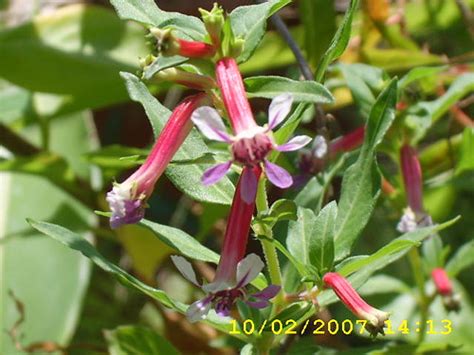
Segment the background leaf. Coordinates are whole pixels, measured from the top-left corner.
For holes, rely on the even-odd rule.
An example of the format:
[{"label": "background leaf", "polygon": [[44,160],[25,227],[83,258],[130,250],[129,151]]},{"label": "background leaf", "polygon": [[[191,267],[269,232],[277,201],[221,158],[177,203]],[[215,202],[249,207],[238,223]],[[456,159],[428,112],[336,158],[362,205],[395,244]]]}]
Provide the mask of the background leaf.
[{"label": "background leaf", "polygon": [[149,329],[141,326],[122,326],[112,330],[105,331],[105,337],[108,343],[108,349],[111,355],[149,354],[158,355],[174,355],[179,353],[166,339]]},{"label": "background leaf", "polygon": [[[19,328],[19,333],[25,336],[20,340],[25,346],[33,342],[52,341],[66,346],[73,336],[82,306],[82,301],[88,285],[91,269],[90,263],[76,254],[57,245],[34,230],[24,220],[29,217],[39,218],[73,226],[84,236],[88,235],[87,230],[97,222],[95,216],[76,200],[42,177],[8,172],[0,172],[0,307],[2,311],[0,315],[0,354],[16,354],[17,352],[12,341],[4,330],[10,330],[19,317],[12,298],[7,295],[10,289],[25,307],[25,321]],[[86,179],[90,178],[88,167],[78,159],[82,153],[95,146],[95,142],[90,140],[90,133],[87,128],[90,123],[90,116],[87,112],[62,118],[51,125],[51,150],[60,153],[73,163],[74,170]],[[37,130],[30,129],[23,133],[35,143],[40,139]],[[48,326],[44,325],[48,318]]]}]

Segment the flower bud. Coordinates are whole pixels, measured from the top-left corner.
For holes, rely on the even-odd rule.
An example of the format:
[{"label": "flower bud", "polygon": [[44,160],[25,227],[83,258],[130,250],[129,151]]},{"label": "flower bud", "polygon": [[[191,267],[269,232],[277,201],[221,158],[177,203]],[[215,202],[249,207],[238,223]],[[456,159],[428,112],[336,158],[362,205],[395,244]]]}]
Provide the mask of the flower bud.
[{"label": "flower bud", "polygon": [[449,311],[459,311],[460,307],[460,299],[459,295],[454,293],[453,290],[452,283],[447,274],[444,268],[436,268],[432,270],[431,275],[436,288],[437,293],[442,296],[443,302],[444,307]]},{"label": "flower bud", "polygon": [[379,332],[384,335],[384,330],[385,322],[389,317],[389,313],[377,309],[371,306],[364,301],[348,281],[338,273],[332,272],[324,274],[323,281],[327,287],[330,287],[349,310],[360,319],[367,320],[368,323],[365,328],[375,337]]},{"label": "flower bud", "polygon": [[214,56],[216,52],[215,47],[212,45],[207,43],[196,41],[190,41],[178,38],[174,36],[172,30],[168,29],[151,28],[150,32],[156,40],[156,45],[160,54],[167,56],[179,55],[184,57],[193,58],[209,58]]},{"label": "flower bud", "polygon": [[162,81],[166,81],[182,85],[193,89],[202,90],[209,90],[215,87],[216,85],[215,81],[211,77],[194,73],[188,72],[175,68],[170,68],[159,71],[153,78],[155,80]]},{"label": "flower bud", "polygon": [[223,9],[216,3],[214,3],[212,10],[208,11],[201,8],[199,10],[207,31],[210,37],[213,44],[216,48],[220,46],[221,36],[223,27],[225,22]]}]

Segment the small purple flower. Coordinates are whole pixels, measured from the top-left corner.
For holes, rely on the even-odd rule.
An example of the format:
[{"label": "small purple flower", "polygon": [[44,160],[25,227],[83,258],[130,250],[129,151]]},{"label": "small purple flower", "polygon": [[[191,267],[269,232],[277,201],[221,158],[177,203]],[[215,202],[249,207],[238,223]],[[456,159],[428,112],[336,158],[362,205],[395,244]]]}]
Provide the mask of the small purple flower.
[{"label": "small purple flower", "polygon": [[[209,139],[227,143],[231,146],[232,160],[213,166],[204,173],[202,179],[203,184],[210,185],[220,180],[230,169],[233,162],[245,166],[252,167],[263,164],[265,174],[274,185],[281,188],[288,188],[293,182],[291,175],[284,169],[265,158],[274,150],[284,152],[297,150],[308,144],[311,140],[309,136],[296,136],[283,145],[277,145],[272,136],[272,130],[282,123],[289,113],[293,102],[291,95],[284,94],[274,98],[269,108],[269,123],[263,127],[256,125],[241,131],[235,136],[229,134],[220,116],[216,110],[210,107],[201,107],[195,110],[191,118],[200,131]],[[242,197],[253,194],[246,192],[255,190],[258,182],[254,179],[249,179],[242,187]]]},{"label": "small purple flower", "polygon": [[255,254],[249,254],[237,264],[235,280],[219,280],[208,284],[202,285],[198,282],[196,275],[192,267],[191,263],[181,256],[171,256],[173,262],[177,268],[186,279],[203,290],[207,294],[204,298],[193,303],[187,310],[186,315],[190,322],[195,322],[205,318],[212,307],[220,317],[228,317],[234,305],[239,298],[250,306],[258,309],[267,307],[270,303],[269,300],[274,297],[280,290],[280,286],[271,285],[259,292],[249,295],[244,287],[256,278],[263,268],[264,264],[260,258]]}]

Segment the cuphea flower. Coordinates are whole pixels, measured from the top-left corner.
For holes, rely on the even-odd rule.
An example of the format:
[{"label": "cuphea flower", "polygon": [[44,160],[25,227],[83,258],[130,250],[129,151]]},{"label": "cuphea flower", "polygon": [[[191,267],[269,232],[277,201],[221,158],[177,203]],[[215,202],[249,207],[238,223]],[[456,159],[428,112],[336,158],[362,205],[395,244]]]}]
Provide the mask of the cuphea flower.
[{"label": "cuphea flower", "polygon": [[444,307],[449,311],[453,310],[458,312],[460,308],[460,299],[459,295],[454,293],[453,290],[452,283],[444,268],[436,268],[432,270],[431,275],[436,288],[437,293],[442,296],[443,302]]},{"label": "cuphea flower", "polygon": [[[238,298],[255,308],[263,308],[269,305],[269,300],[275,296],[280,290],[279,286],[271,285],[259,292],[249,295],[245,287],[258,276],[264,265],[260,258],[255,254],[251,254],[244,258],[250,226],[255,204],[255,195],[250,203],[245,202],[241,197],[240,191],[244,178],[243,174],[238,182],[227,224],[221,256],[213,282],[203,285],[198,282],[194,271],[190,263],[180,256],[172,256],[173,262],[186,279],[202,289],[207,295],[202,299],[192,304],[187,311],[188,318],[193,321],[205,318],[210,309],[214,308],[219,315],[227,317]],[[249,170],[247,174],[251,174],[257,179],[261,176],[261,169],[257,167],[251,168],[245,167],[244,171]]]},{"label": "cuphea flower", "polygon": [[338,273],[332,272],[324,274],[323,282],[335,292],[338,297],[350,311],[360,319],[368,321],[366,328],[374,337],[379,333],[384,334],[385,321],[389,319],[389,313],[377,309],[371,306],[364,301],[348,281]]},{"label": "cuphea flower", "polygon": [[363,143],[365,135],[365,126],[362,126],[347,134],[337,138],[331,141],[329,145],[329,150],[331,157],[338,153],[351,151],[357,148]]},{"label": "cuphea flower", "polygon": [[400,153],[401,165],[402,174],[407,198],[408,206],[405,210],[401,219],[397,226],[397,230],[401,232],[408,232],[413,231],[417,228],[432,225],[431,217],[424,211],[422,193],[423,195],[423,186],[421,166],[415,149],[406,144],[402,146]]},{"label": "cuphea flower", "polygon": [[262,260],[256,254],[250,254],[237,264],[237,270],[234,276],[236,283],[220,284],[211,283],[202,286],[198,281],[191,264],[184,258],[180,256],[172,256],[172,261],[186,279],[202,289],[207,295],[202,299],[197,301],[190,305],[186,313],[187,318],[193,323],[206,317],[211,308],[214,308],[216,312],[219,316],[225,317],[229,316],[232,308],[238,299],[242,300],[250,306],[254,308],[265,308],[270,304],[269,300],[274,297],[280,290],[280,286],[271,285],[259,292],[248,295],[245,288],[250,282],[256,278],[264,266]]},{"label": "cuphea flower", "polygon": [[192,126],[192,122],[190,119],[192,113],[202,102],[205,97],[204,93],[188,97],[176,107],[156,141],[149,155],[143,165],[122,183],[114,183],[113,189],[107,193],[106,199],[112,212],[110,220],[110,224],[112,228],[116,228],[124,224],[131,224],[136,223],[143,218],[147,199],[148,199],[153,191],[156,182],[162,174],[175,153],[179,148],[191,130]]},{"label": "cuphea flower", "polygon": [[[300,149],[312,140],[307,136],[296,136],[283,145],[277,145],[272,136],[272,130],[280,124],[290,112],[293,100],[290,94],[284,94],[277,97],[271,102],[269,109],[269,123],[263,127],[257,125],[247,99],[242,79],[235,60],[230,58],[224,58],[217,63],[216,73],[218,85],[221,91],[224,104],[228,113],[234,135],[229,134],[220,116],[216,110],[210,107],[202,107],[193,112],[192,119],[195,124],[206,137],[210,139],[231,144],[232,160],[217,165],[207,170],[203,175],[202,182],[206,185],[213,184],[222,178],[229,170],[233,162],[249,167],[259,166],[263,164],[266,176],[275,185],[281,188],[286,188],[292,185],[293,181],[291,175],[284,169],[270,162],[267,158],[268,154],[274,150],[281,151],[294,151]],[[242,189],[243,198],[247,201],[257,188],[257,181],[244,171],[244,181]]]}]

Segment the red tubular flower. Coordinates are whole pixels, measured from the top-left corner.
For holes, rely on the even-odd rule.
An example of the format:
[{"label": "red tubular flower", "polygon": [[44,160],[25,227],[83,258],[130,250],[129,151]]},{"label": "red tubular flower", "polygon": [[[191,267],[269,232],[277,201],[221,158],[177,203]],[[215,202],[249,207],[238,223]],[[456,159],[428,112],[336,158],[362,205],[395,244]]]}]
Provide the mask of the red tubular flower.
[{"label": "red tubular flower", "polygon": [[106,199],[112,212],[112,216],[110,219],[110,224],[112,228],[116,228],[124,224],[131,224],[136,223],[143,218],[146,202],[153,191],[155,184],[166,168],[168,164],[191,130],[193,125],[190,119],[193,112],[203,101],[206,96],[205,94],[199,94],[187,98],[178,105],[173,112],[156,141],[149,155],[143,165],[125,181],[121,183],[115,183],[112,190],[107,193]]},{"label": "red tubular flower", "polygon": [[398,224],[397,229],[401,232],[409,232],[414,230],[419,227],[428,226],[432,224],[431,217],[424,211],[422,193],[423,195],[423,186],[421,166],[415,149],[406,143],[402,147],[400,151],[401,169],[407,198],[408,206],[405,210],[404,214]]},{"label": "red tubular flower", "polygon": [[151,28],[150,31],[151,35],[155,37],[158,51],[163,55],[168,56],[178,55],[190,58],[209,58],[214,56],[216,52],[215,46],[207,43],[196,41],[189,41],[175,37],[172,30],[168,29]]},{"label": "red tubular flower", "polygon": [[169,68],[160,71],[154,75],[153,79],[162,81],[166,81],[182,85],[192,89],[201,90],[205,91],[210,89],[215,88],[216,84],[213,78],[208,76],[189,72],[182,70],[174,68]]},{"label": "red tubular flower", "polygon": [[444,268],[436,268],[432,270],[431,275],[436,288],[437,293],[442,297],[442,301],[444,306],[447,311],[460,311],[461,301],[459,294],[455,293],[453,289],[452,283]]},{"label": "red tubular flower", "polygon": [[200,58],[213,57],[217,51],[213,45],[201,42],[193,41],[189,41],[181,39],[177,39],[179,49],[177,50],[176,54],[184,57],[195,58]]},{"label": "red tubular flower", "polygon": [[438,293],[441,295],[448,295],[452,294],[453,290],[451,282],[446,272],[443,268],[436,268],[434,269],[433,269],[431,274]]},{"label": "red tubular flower", "polygon": [[235,135],[238,135],[243,132],[257,128],[258,126],[254,118],[246,93],[241,75],[235,59],[231,58],[223,58],[217,63],[216,74],[218,85],[222,94],[222,98],[230,119]]},{"label": "red tubular flower", "polygon": [[[205,185],[213,184],[223,177],[229,170],[233,162],[249,167],[264,166],[265,174],[274,185],[283,188],[288,188],[293,182],[291,175],[284,169],[266,159],[269,153],[275,150],[283,152],[297,150],[309,143],[311,139],[306,136],[296,136],[283,145],[278,145],[274,142],[271,131],[286,118],[291,110],[293,100],[291,95],[283,94],[273,99],[269,109],[269,123],[263,127],[258,126],[254,118],[245,90],[242,78],[235,59],[231,58],[223,58],[217,62],[216,75],[218,85],[221,91],[223,101],[233,129],[233,135],[229,135],[223,122],[217,111],[210,107],[200,107],[193,115],[192,120],[203,134],[210,139],[228,143],[231,147],[232,159],[212,167],[205,172],[202,180]],[[248,196],[252,196],[257,187],[257,181],[250,174],[246,174],[241,192],[245,201],[250,202]]]},{"label": "red tubular flower", "polygon": [[357,148],[363,143],[365,134],[365,126],[362,126],[351,132],[343,136],[337,138],[332,141],[329,146],[330,155],[334,155],[338,153],[347,152]]},{"label": "red tubular flower", "polygon": [[416,213],[423,213],[422,188],[422,173],[416,150],[407,144],[406,144],[401,148],[400,155],[402,173],[409,207]]},{"label": "red tubular flower", "polygon": [[[224,245],[213,282],[203,285],[199,283],[191,264],[181,256],[172,256],[172,260],[180,272],[191,282],[202,289],[207,294],[204,298],[193,303],[187,310],[187,318],[193,322],[205,318],[212,306],[220,316],[229,316],[232,308],[238,299],[242,299],[249,305],[255,308],[263,308],[269,306],[269,300],[275,296],[280,290],[279,286],[271,285],[261,291],[254,294],[248,295],[245,288],[252,280],[256,278],[265,265],[256,254],[245,255],[252,216],[255,205],[255,195],[250,203],[245,202],[241,197],[240,190],[246,175],[242,174],[239,180],[232,204],[224,239]],[[261,167],[245,168],[249,170],[247,174],[251,174],[257,179],[261,176]]]},{"label": "red tubular flower", "polygon": [[338,297],[350,311],[360,319],[368,320],[368,323],[366,327],[374,337],[378,333],[384,334],[385,321],[389,318],[389,313],[376,309],[365,302],[347,280],[336,272],[325,273],[322,281],[335,292]]}]

